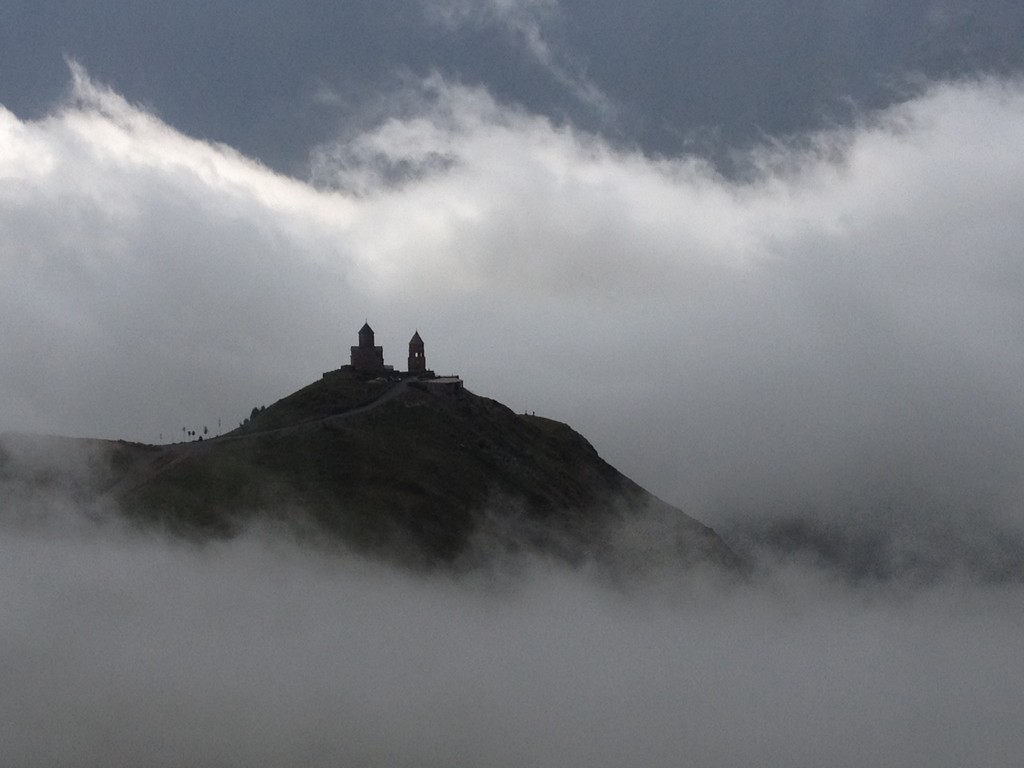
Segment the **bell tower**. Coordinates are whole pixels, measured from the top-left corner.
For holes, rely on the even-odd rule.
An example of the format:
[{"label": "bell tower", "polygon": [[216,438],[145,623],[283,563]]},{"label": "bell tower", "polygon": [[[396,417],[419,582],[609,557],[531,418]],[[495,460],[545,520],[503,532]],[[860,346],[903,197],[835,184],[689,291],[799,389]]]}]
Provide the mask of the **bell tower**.
[{"label": "bell tower", "polygon": [[426,365],[424,348],[424,344],[417,329],[409,343],[408,370],[411,373],[422,373],[426,372]]}]

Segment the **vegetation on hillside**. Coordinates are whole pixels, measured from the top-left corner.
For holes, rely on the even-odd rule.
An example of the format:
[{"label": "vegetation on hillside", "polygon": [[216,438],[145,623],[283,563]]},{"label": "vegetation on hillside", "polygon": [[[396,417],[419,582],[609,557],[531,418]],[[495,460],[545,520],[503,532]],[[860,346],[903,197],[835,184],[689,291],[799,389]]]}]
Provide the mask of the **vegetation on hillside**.
[{"label": "vegetation on hillside", "polygon": [[[594,552],[604,545],[611,529],[624,518],[655,510],[672,521],[671,536],[680,557],[732,564],[734,557],[713,532],[647,493],[604,461],[584,438],[564,424],[546,418],[517,414],[496,401],[466,392],[432,392],[413,383],[366,378],[347,372],[326,377],[265,408],[256,409],[246,425],[220,438],[162,447],[89,440],[85,460],[70,478],[92,478],[88,490],[94,497],[116,501],[131,519],[193,536],[230,535],[252,519],[271,519],[324,532],[356,549],[417,562],[451,562],[465,557],[482,531],[496,523],[514,545],[555,551],[570,558]],[[12,460],[3,453],[0,472],[9,472]]]}]

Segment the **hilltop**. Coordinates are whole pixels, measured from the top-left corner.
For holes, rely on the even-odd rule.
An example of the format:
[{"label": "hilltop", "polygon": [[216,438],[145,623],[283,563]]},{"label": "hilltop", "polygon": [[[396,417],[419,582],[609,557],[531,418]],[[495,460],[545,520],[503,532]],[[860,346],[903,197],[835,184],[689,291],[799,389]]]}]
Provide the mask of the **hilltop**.
[{"label": "hilltop", "polygon": [[369,330],[353,350],[353,363],[252,414],[240,428],[218,438],[161,446],[109,441],[77,441],[65,438],[6,438],[0,449],[0,480],[19,479],[21,489],[58,490],[81,503],[113,503],[129,519],[192,536],[231,536],[252,520],[271,520],[321,532],[357,550],[413,562],[464,562],[490,547],[537,549],[573,560],[623,556],[621,532],[635,519],[657,528],[652,541],[641,544],[635,536],[625,555],[639,566],[652,557],[688,563],[708,561],[735,568],[737,559],[713,531],[650,494],[604,461],[583,437],[562,422],[515,412],[494,400],[469,392],[458,377],[439,378],[426,368],[421,345],[410,353],[411,372],[396,372],[386,366]]},{"label": "hilltop", "polygon": [[465,554],[479,533],[496,529],[517,538],[516,546],[535,546],[573,556],[603,545],[614,526],[627,517],[651,512],[674,518],[679,557],[730,562],[731,554],[712,531],[655,498],[604,461],[584,438],[563,423],[541,417],[516,413],[498,402],[458,388],[416,379],[383,380],[343,373],[320,380],[264,409],[239,429],[221,438],[171,446],[146,455],[117,489],[117,498],[129,515],[183,530],[228,534],[255,514],[279,519],[297,514],[359,549],[375,552],[400,550],[410,556],[451,561]]}]

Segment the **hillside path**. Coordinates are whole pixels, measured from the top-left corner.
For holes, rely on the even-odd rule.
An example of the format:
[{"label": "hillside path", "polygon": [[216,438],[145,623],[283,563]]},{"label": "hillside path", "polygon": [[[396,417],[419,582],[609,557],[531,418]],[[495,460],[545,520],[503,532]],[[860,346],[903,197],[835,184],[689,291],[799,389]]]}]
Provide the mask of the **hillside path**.
[{"label": "hillside path", "polygon": [[187,442],[165,445],[157,454],[135,462],[123,477],[106,490],[100,497],[101,501],[109,500],[120,494],[129,492],[165,472],[187,458],[203,454],[219,443],[252,439],[268,435],[293,433],[319,425],[336,426],[373,410],[409,390],[409,380],[404,379],[393,383],[377,397],[369,402],[342,412],[282,427],[236,435],[230,434]]}]

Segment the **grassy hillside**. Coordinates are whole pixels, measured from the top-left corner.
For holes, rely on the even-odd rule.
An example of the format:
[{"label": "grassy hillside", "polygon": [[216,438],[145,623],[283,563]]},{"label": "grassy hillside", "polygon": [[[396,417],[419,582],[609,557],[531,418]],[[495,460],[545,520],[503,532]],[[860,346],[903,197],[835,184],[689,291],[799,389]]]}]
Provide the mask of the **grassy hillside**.
[{"label": "grassy hillside", "polygon": [[460,395],[431,392],[416,382],[371,380],[348,373],[322,379],[256,413],[244,426],[220,438],[161,447],[92,441],[88,490],[117,501],[129,517],[191,535],[229,535],[252,518],[268,518],[317,528],[361,550],[417,561],[452,561],[466,555],[475,538],[485,529],[500,529],[517,546],[535,547],[581,557],[605,545],[613,527],[624,519],[653,509],[672,522],[673,545],[681,557],[732,563],[732,555],[713,532],[653,497],[602,460],[586,440],[564,424],[544,418],[516,414],[498,402],[463,391]]}]

